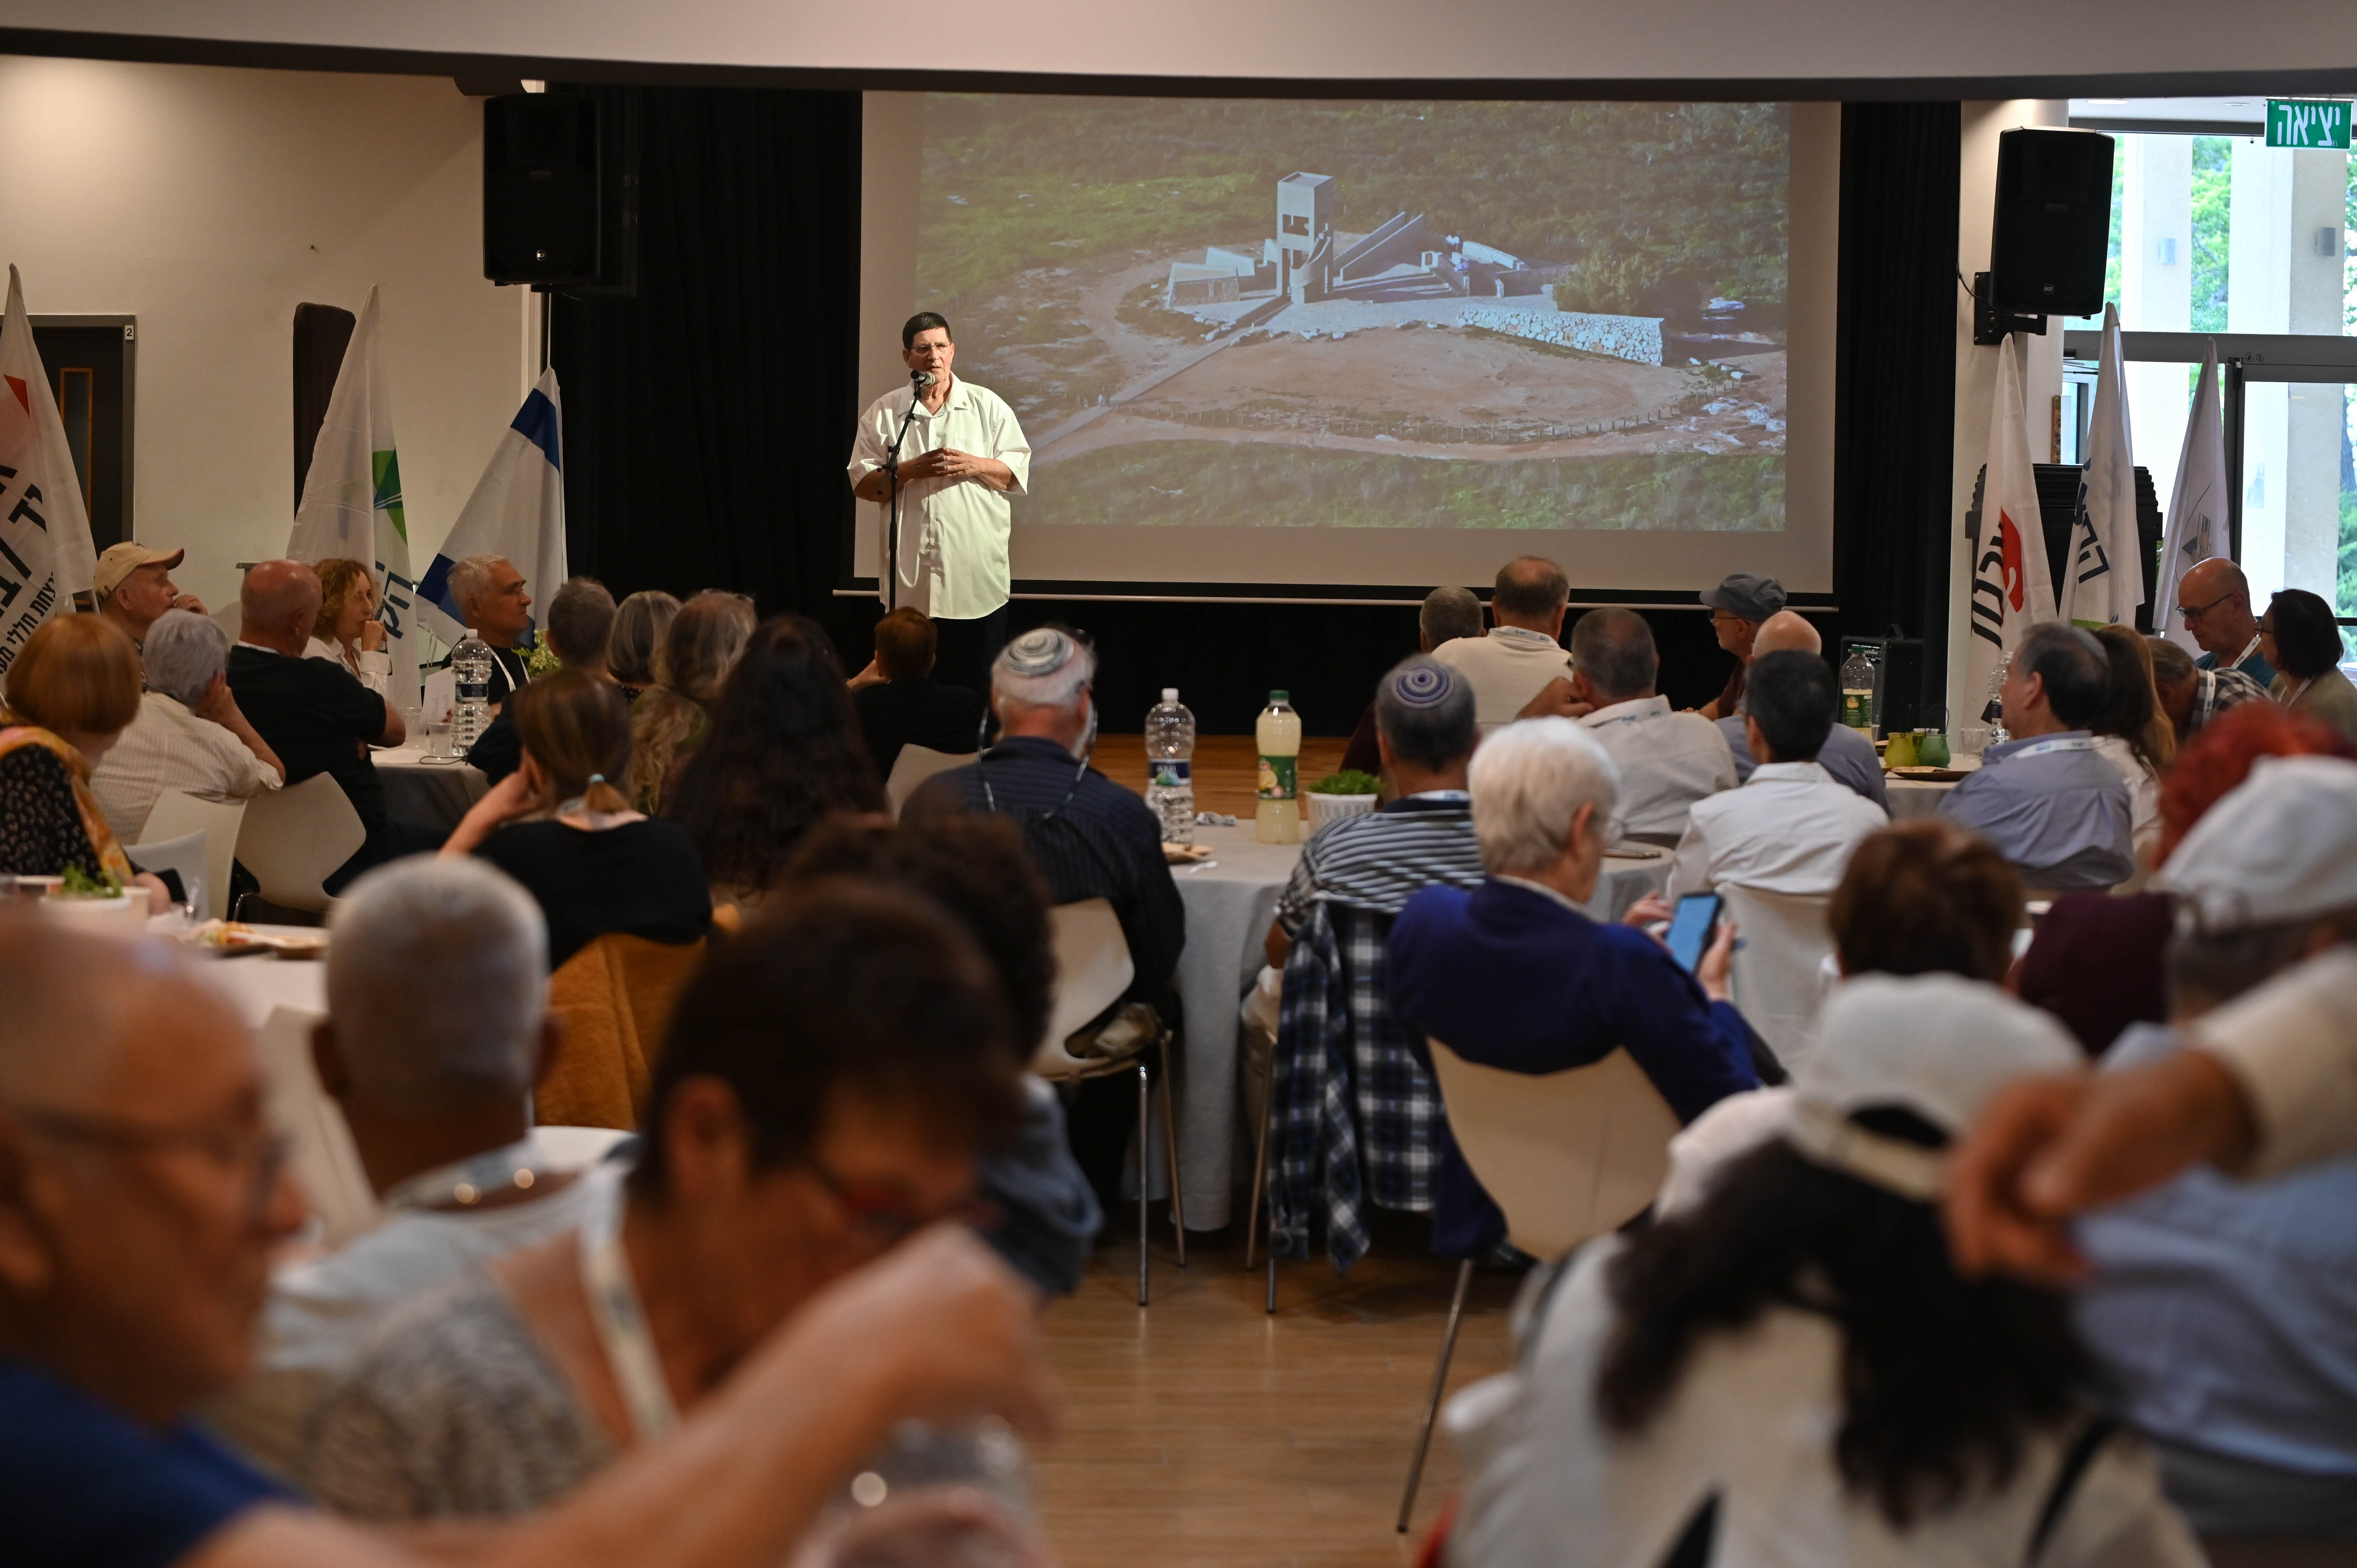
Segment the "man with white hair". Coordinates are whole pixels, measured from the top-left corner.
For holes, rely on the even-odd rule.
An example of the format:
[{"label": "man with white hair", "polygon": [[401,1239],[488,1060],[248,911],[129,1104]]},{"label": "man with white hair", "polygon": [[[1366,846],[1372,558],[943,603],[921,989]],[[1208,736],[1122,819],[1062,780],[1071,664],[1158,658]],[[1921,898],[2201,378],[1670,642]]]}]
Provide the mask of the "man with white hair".
[{"label": "man with white hair", "polygon": [[[2341,1157],[2262,1185],[2240,1185],[2208,1168],[2191,1171],[2162,1189],[2082,1221],[2077,1238],[2094,1272],[2081,1292],[2081,1329],[2109,1367],[2126,1418],[2154,1441],[2169,1493],[2202,1534],[2357,1539],[2357,1161]],[[2104,1058],[2104,1073],[2126,1071],[2179,1053],[2188,1026],[2307,958],[2357,942],[2357,765],[2329,757],[2266,758],[2188,834],[2154,884],[2176,900],[2178,928],[2167,951],[2171,1008],[2169,1025],[2133,1025]]]},{"label": "man with white hair", "polygon": [[465,557],[449,569],[449,590],[468,628],[491,650],[493,667],[488,701],[495,710],[531,677],[518,645],[533,628],[529,610],[533,601],[525,590],[526,579],[505,557],[486,553]]},{"label": "man with white hair", "polygon": [[282,787],[285,766],[241,711],[225,678],[230,647],[227,633],[203,614],[176,608],[153,622],[143,649],[145,687],[139,713],[93,769],[91,786],[105,817],[122,843],[137,844],[156,800],[168,789],[212,801],[241,800]]},{"label": "man with white hair", "polygon": [[[1837,723],[1830,731],[1815,760],[1837,781],[1888,811],[1887,789],[1881,762],[1871,739],[1861,731]],[[1751,659],[1779,651],[1800,651],[1822,658],[1822,637],[1798,612],[1781,609],[1760,624],[1751,644]],[[1735,712],[1715,721],[1731,753],[1738,784],[1748,782],[1758,764],[1750,750],[1744,719],[1749,705],[1748,689]]]},{"label": "man with white hair", "polygon": [[[1410,1037],[1437,1040],[1469,1061],[1520,1073],[1544,1074],[1593,1064],[1624,1047],[1684,1123],[1727,1095],[1759,1087],[1762,1069],[1780,1076],[1727,996],[1735,929],[1724,923],[1692,975],[1684,972],[1659,941],[1629,925],[1598,925],[1582,908],[1594,892],[1619,796],[1620,770],[1596,737],[1576,721],[1553,716],[1517,723],[1487,738],[1469,770],[1474,823],[1488,878],[1473,889],[1436,886],[1411,897],[1394,927],[1388,956],[1392,1011]],[[1435,1249],[1471,1256],[1503,1240],[1503,1222],[1450,1140],[1444,1148],[1435,1192]]]},{"label": "man with white hair", "polygon": [[315,1033],[314,1057],[322,1085],[341,1108],[370,1184],[384,1207],[385,1222],[337,1252],[280,1270],[273,1279],[253,1377],[208,1411],[214,1424],[272,1471],[294,1475],[307,1417],[389,1309],[504,1252],[571,1229],[584,1218],[593,1182],[548,1166],[530,1144],[529,1091],[556,1043],[556,1023],[545,1014],[547,937],[539,907],[519,885],[480,860],[417,857],[361,877],[333,913],[327,983],[329,1015]]},{"label": "man with white hair", "polygon": [[[1171,980],[1186,937],[1184,911],[1161,846],[1161,826],[1136,793],[1103,777],[1089,766],[1099,724],[1092,693],[1095,655],[1082,638],[1059,628],[1042,626],[1010,641],[991,666],[991,707],[1000,725],[1001,739],[972,764],[937,774],[916,791],[902,809],[904,823],[960,812],[1002,813],[1015,821],[1056,905],[1106,897],[1119,918],[1136,973],[1125,1000],[1146,1002],[1168,1023],[1177,1016]],[[1135,1107],[1118,1078],[1086,1084],[1071,1109],[1072,1152],[1111,1210],[1116,1211],[1125,1144],[1135,1123]]]},{"label": "man with white hair", "polygon": [[303,1222],[282,1139],[266,1123],[262,1067],[234,1009],[167,943],[124,943],[18,916],[0,926],[0,1512],[10,1564],[118,1568],[512,1568],[552,1562],[600,1568],[759,1568],[787,1560],[845,1480],[905,1418],[948,1425],[994,1414],[1036,1425],[1045,1413],[1033,1294],[961,1226],[940,1225],[815,1297],[733,1365],[725,1393],[685,1415],[673,1440],[642,1447],[544,1514],[435,1538],[367,1530],[306,1509],[192,1422],[194,1409],[235,1384],[248,1369],[272,1254]]}]

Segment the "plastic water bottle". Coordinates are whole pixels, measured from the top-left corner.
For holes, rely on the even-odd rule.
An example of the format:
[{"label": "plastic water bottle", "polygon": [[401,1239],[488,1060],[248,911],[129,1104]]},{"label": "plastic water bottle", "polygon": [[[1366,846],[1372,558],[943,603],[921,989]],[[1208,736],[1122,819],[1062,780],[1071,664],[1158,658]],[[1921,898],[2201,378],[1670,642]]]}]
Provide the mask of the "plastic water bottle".
[{"label": "plastic water bottle", "polygon": [[1854,648],[1839,671],[1841,693],[1841,723],[1872,738],[1877,716],[1874,710],[1875,667],[1865,648]]},{"label": "plastic water bottle", "polygon": [[1259,715],[1255,726],[1258,758],[1255,838],[1263,843],[1288,844],[1300,843],[1297,762],[1302,735],[1302,720],[1290,706],[1286,691],[1272,691],[1268,705]]},{"label": "plastic water bottle", "polygon": [[1144,728],[1149,777],[1146,802],[1160,821],[1165,843],[1191,844],[1196,808],[1191,783],[1191,757],[1196,737],[1196,722],[1190,711],[1179,703],[1177,688],[1163,688],[1159,703],[1148,712]]},{"label": "plastic water bottle", "polygon": [[464,757],[491,721],[489,700],[493,656],[486,644],[481,641],[473,628],[468,628],[453,650],[450,660],[455,688],[451,724],[451,746],[454,756]]}]

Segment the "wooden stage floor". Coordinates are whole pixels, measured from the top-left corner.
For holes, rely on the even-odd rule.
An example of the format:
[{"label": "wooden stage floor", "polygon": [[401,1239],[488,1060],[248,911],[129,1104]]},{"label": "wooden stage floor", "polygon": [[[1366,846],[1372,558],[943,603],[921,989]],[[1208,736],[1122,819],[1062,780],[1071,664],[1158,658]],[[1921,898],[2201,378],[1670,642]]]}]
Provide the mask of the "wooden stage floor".
[{"label": "wooden stage floor", "polygon": [[[1166,1216],[1157,1208],[1151,1306],[1136,1307],[1135,1238],[1103,1248],[1077,1295],[1049,1307],[1045,1332],[1065,1402],[1062,1433],[1035,1453],[1042,1523],[1065,1568],[1355,1568],[1407,1563],[1460,1477],[1454,1455],[1437,1435],[1410,1535],[1394,1532],[1399,1499],[1445,1324],[1456,1265],[1424,1252],[1422,1220],[1378,1226],[1376,1248],[1340,1280],[1325,1261],[1281,1264],[1278,1315],[1264,1313],[1265,1268],[1244,1273],[1236,1231],[1190,1238],[1189,1268],[1176,1266]],[[1516,1278],[1485,1273],[1475,1279],[1450,1378],[1451,1390],[1508,1366],[1505,1321]]]},{"label": "wooden stage floor", "polygon": [[[1192,768],[1198,809],[1230,813],[1249,821],[1256,807],[1257,746],[1251,736],[1200,736],[1197,741]],[[1101,736],[1092,760],[1097,771],[1142,793],[1146,783],[1143,735]],[[1306,737],[1297,768],[1297,779],[1305,785],[1339,769],[1347,741],[1342,737]]]}]

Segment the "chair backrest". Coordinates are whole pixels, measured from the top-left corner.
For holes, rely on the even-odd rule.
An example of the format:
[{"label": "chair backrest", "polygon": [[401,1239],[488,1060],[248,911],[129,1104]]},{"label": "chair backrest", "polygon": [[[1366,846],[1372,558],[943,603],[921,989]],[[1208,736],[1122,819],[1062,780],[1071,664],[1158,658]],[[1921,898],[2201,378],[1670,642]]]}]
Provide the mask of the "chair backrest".
[{"label": "chair backrest", "polygon": [[1100,897],[1056,907],[1049,912],[1056,972],[1049,1022],[1035,1054],[1033,1070],[1044,1078],[1070,1077],[1092,1066],[1071,1056],[1063,1047],[1069,1036],[1105,1011],[1129,989],[1136,972],[1116,914],[1109,900]]},{"label": "chair backrest", "polygon": [[1537,1258],[1554,1258],[1626,1222],[1651,1204],[1669,1169],[1668,1144],[1680,1129],[1675,1113],[1623,1048],[1589,1066],[1549,1074],[1524,1074],[1470,1063],[1437,1039],[1428,1044],[1452,1134],[1475,1176],[1505,1215],[1511,1242]]},{"label": "chair backrest", "polygon": [[579,1171],[597,1165],[618,1144],[633,1135],[622,1129],[549,1124],[533,1126],[528,1136],[536,1160],[558,1170]]},{"label": "chair backrest", "polygon": [[701,960],[705,943],[668,944],[629,934],[609,933],[594,940],[562,964],[552,976],[548,1007],[564,1024],[555,1056],[534,1090],[534,1120],[544,1124],[616,1129],[636,1129],[645,1113],[651,1075],[677,995]]},{"label": "chair backrest", "polygon": [[242,800],[221,802],[205,800],[178,790],[167,790],[159,795],[142,831],[147,840],[174,840],[192,832],[205,834],[204,896],[199,918],[226,918],[231,872],[248,803]]},{"label": "chair backrest", "polygon": [[320,885],[366,843],[366,829],[335,778],[323,773],[249,802],[237,840],[236,857],[255,877],[264,898],[285,908],[314,912],[326,910],[333,901]]},{"label": "chair backrest", "polygon": [[200,830],[169,839],[156,839],[151,834],[149,842],[125,847],[125,854],[136,870],[159,875],[167,870],[178,873],[187,900],[201,912],[209,897],[207,837]]},{"label": "chair backrest", "polygon": [[309,1007],[277,1005],[270,1010],[255,1035],[263,1068],[267,1116],[271,1124],[285,1131],[291,1143],[289,1164],[309,1207],[323,1227],[322,1240],[329,1247],[339,1246],[376,1224],[381,1211],[341,1110],[326,1092],[317,1075],[312,1042],[319,1014]]},{"label": "chair backrest", "polygon": [[1797,895],[1728,886],[1718,888],[1727,914],[1739,928],[1731,979],[1732,1001],[1789,1071],[1805,1058],[1816,1041],[1829,984],[1824,961],[1835,951],[1829,926],[1830,894]]},{"label": "chair backrest", "polygon": [[974,754],[952,755],[912,744],[903,744],[886,785],[890,814],[896,822],[908,800],[926,779],[939,773],[974,762]]}]

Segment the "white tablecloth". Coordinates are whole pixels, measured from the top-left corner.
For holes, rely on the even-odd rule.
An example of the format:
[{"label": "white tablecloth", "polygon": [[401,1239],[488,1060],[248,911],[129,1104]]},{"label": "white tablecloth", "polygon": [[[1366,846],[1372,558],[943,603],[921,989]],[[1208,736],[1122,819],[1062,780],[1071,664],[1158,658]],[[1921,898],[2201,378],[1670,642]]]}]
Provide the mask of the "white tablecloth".
[{"label": "white tablecloth", "polygon": [[489,780],[481,771],[462,762],[427,764],[423,746],[413,744],[374,752],[374,761],[384,793],[388,814],[393,821],[416,825],[444,836],[456,828],[472,804],[488,791]]},{"label": "white tablecloth", "polygon": [[[1185,1024],[1177,1121],[1185,1216],[1189,1230],[1217,1230],[1232,1221],[1233,1192],[1240,1174],[1248,1176],[1250,1144],[1242,1139],[1236,1056],[1239,1006],[1265,961],[1263,945],[1278,897],[1300,854],[1299,846],[1259,844],[1249,822],[1234,828],[1197,827],[1196,842],[1213,850],[1211,863],[1173,870],[1185,911],[1187,938],[1176,975]],[[1672,861],[1666,854],[1654,860],[1607,859],[1589,912],[1599,920],[1616,919],[1646,893],[1664,887]]]},{"label": "white tablecloth", "polygon": [[[1893,822],[1932,817],[1937,813],[1941,802],[1955,786],[1953,782],[1932,782],[1900,779],[1886,775],[1885,781],[1889,816]],[[1957,771],[1970,772],[1979,766],[1979,757],[1972,756],[1955,757],[1952,765]]]}]

